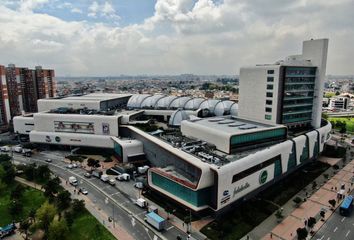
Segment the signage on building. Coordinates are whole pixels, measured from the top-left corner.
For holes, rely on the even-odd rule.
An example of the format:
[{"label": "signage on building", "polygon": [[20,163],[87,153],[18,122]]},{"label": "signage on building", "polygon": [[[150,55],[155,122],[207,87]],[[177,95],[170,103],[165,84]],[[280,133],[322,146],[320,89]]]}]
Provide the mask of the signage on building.
[{"label": "signage on building", "polygon": [[47,135],[45,138],[45,141],[49,143],[52,141],[50,137],[50,136]]},{"label": "signage on building", "polygon": [[268,174],[267,170],[263,170],[260,174],[259,177],[259,184],[261,184],[261,185],[265,183],[267,180]]},{"label": "signage on building", "polygon": [[103,134],[107,134],[107,136],[110,132],[110,127],[108,123],[102,123],[102,130]]},{"label": "signage on building", "polygon": [[[79,122],[59,121],[54,121],[54,126],[55,132],[62,132],[79,133],[94,134],[94,123],[92,122]],[[109,127],[108,125],[108,129],[109,131]]]},{"label": "signage on building", "polygon": [[233,193],[233,197],[235,197],[235,195],[243,191],[249,187],[250,187],[250,184],[247,182],[243,184],[236,187],[235,188]]},{"label": "signage on building", "polygon": [[61,140],[62,139],[58,136],[56,136],[55,139],[56,142],[60,142]]}]

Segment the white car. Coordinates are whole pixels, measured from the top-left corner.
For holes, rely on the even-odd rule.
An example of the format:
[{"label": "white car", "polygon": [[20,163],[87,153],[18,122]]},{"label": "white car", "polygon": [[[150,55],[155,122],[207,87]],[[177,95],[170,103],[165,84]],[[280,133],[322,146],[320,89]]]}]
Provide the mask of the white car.
[{"label": "white car", "polygon": [[66,167],[66,168],[71,169],[73,169],[73,165],[72,164],[68,164]]},{"label": "white car", "polygon": [[88,193],[88,191],[84,188],[80,188],[79,191],[80,192],[85,195],[89,194]]},{"label": "white car", "polygon": [[139,189],[143,189],[144,188],[144,184],[141,182],[136,182],[134,185],[135,188]]},{"label": "white car", "polygon": [[44,160],[47,162],[50,163],[52,162],[52,160],[48,158],[49,159]]},{"label": "white car", "polygon": [[72,168],[77,168],[79,166],[75,163],[71,165],[74,167]]}]

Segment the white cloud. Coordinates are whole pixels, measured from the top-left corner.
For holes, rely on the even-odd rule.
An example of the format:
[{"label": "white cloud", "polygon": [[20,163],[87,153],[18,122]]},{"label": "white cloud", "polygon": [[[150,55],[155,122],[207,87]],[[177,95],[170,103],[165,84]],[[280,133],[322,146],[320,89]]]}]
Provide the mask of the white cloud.
[{"label": "white cloud", "polygon": [[25,12],[29,12],[35,9],[36,8],[40,7],[45,4],[49,2],[49,0],[21,0],[20,5],[20,11]]},{"label": "white cloud", "polygon": [[[45,14],[33,13],[33,10],[47,3],[43,1],[22,1],[20,10],[12,10],[8,7],[0,4],[0,24],[2,31],[0,38],[0,65],[15,61],[18,65],[31,66],[38,64],[55,68],[58,76],[69,75],[105,75],[146,73],[151,74],[187,73],[214,74],[238,74],[239,66],[273,62],[288,55],[299,53],[301,49],[301,43],[304,39],[326,37],[330,38],[328,73],[337,74],[354,74],[351,64],[354,51],[352,44],[354,37],[352,6],[353,0],[328,1],[324,3],[313,0],[294,1],[290,0],[269,0],[265,5],[263,0],[224,0],[216,4],[210,0],[157,0],[154,14],[142,23],[121,27],[83,21],[67,21]],[[115,21],[114,16],[118,16],[116,11],[108,2],[93,2],[88,9],[89,14],[97,20],[103,17]]]},{"label": "white cloud", "polygon": [[116,10],[114,8],[110,3],[106,2],[100,4],[95,1],[88,7],[88,16],[94,18],[100,17],[104,17],[112,20],[117,21],[120,19],[119,15],[116,14]]},{"label": "white cloud", "polygon": [[83,12],[81,9],[77,8],[72,8],[69,10],[73,13],[77,13],[82,14]]}]

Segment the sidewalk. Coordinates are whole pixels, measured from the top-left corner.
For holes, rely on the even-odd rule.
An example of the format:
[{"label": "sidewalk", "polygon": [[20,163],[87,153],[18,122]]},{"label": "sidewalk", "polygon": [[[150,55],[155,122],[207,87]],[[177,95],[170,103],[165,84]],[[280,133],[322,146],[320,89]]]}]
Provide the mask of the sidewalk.
[{"label": "sidewalk", "polygon": [[[113,223],[109,223],[107,220],[109,216],[104,212],[96,208],[95,205],[90,199],[83,195],[71,194],[72,199],[75,199],[84,200],[86,209],[100,222],[105,226],[107,230],[111,232],[114,237],[126,240],[134,240],[134,238],[127,232],[122,228],[119,225],[115,224],[115,228],[113,228]],[[42,191],[41,185],[36,184],[25,179],[17,177],[15,177],[15,180],[23,184],[39,190]],[[69,191],[70,193],[72,192],[72,188],[71,187],[66,185],[64,179],[61,179],[62,181],[61,185],[63,186],[65,190]]]},{"label": "sidewalk", "polygon": [[[332,167],[328,169],[315,180],[320,187],[311,192],[312,187],[312,183],[304,187],[308,189],[309,199],[306,195],[306,192],[302,190],[288,201],[287,203],[282,206],[284,218],[279,224],[274,214],[270,216],[245,236],[241,240],[256,240],[260,239],[265,240],[275,239],[288,240],[296,239],[296,229],[300,227],[304,227],[304,221],[310,217],[319,218],[319,214],[322,208],[328,211],[325,216],[325,221],[330,217],[333,212],[329,210],[330,208],[328,200],[332,199],[336,199],[337,193],[337,189],[339,190],[342,183],[346,183],[346,186],[350,186],[353,168],[354,170],[354,160],[353,160],[337,173]],[[296,195],[303,199],[307,198],[307,201],[302,203],[299,207],[295,206],[293,199]],[[323,158],[322,161],[329,163],[332,165],[336,164],[342,159],[337,159]],[[318,221],[313,230],[316,231],[326,222]],[[328,174],[331,179],[329,180],[324,178],[323,174]],[[339,206],[340,202],[339,201],[335,207]]]}]

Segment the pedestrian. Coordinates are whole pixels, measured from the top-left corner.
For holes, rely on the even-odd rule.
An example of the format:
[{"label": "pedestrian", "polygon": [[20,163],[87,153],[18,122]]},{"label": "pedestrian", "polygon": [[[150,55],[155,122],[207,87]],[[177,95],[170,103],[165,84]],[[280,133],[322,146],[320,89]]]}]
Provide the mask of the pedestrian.
[{"label": "pedestrian", "polygon": [[247,240],[249,240],[249,236],[247,234],[246,239]]},{"label": "pedestrian", "polygon": [[76,189],[74,189],[74,193],[76,193]]},{"label": "pedestrian", "polygon": [[270,236],[271,240],[272,239],[272,235],[273,236],[271,231]]}]

